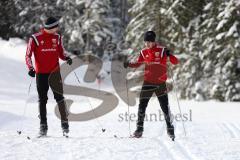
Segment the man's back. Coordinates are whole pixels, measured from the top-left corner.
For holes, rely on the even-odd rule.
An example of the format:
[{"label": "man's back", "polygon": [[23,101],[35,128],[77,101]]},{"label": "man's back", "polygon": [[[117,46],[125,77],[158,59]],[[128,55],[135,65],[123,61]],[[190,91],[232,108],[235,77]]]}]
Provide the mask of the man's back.
[{"label": "man's back", "polygon": [[36,73],[50,73],[58,69],[59,69],[59,58],[65,60],[64,50],[63,49],[61,37],[59,34],[51,34],[47,33],[43,30],[41,30],[41,31],[32,35],[29,41],[28,47],[26,55],[26,61],[29,68],[34,66],[32,66],[32,64],[29,59],[31,58],[32,53],[34,53],[35,63],[35,67]]}]

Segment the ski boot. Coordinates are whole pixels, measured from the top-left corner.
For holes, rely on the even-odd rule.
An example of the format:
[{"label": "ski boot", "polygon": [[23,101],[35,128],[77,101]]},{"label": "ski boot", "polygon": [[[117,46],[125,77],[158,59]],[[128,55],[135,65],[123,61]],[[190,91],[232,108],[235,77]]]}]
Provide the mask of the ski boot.
[{"label": "ski boot", "polygon": [[168,136],[172,139],[173,142],[175,140],[174,127],[173,125],[168,125],[167,128],[167,132]]},{"label": "ski boot", "polygon": [[48,128],[47,124],[40,124],[39,138],[40,137],[48,135],[47,134]]},{"label": "ski boot", "polygon": [[61,123],[62,130],[63,132],[63,137],[64,135],[67,139],[68,137],[69,129],[69,125],[67,121],[65,121]]},{"label": "ski boot", "polygon": [[141,138],[143,133],[143,127],[139,127],[139,125],[133,134],[132,137],[133,138]]}]

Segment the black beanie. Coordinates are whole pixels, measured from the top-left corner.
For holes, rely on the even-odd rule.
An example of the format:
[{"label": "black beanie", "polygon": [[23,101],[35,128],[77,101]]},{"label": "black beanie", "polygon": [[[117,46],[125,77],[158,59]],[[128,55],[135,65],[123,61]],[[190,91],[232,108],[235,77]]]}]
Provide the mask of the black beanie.
[{"label": "black beanie", "polygon": [[53,17],[49,17],[49,19],[48,17],[44,24],[44,28],[47,29],[52,29],[58,27],[58,26],[59,23],[57,19]]},{"label": "black beanie", "polygon": [[156,35],[154,31],[147,31],[144,35],[144,41],[156,42],[155,41]]}]

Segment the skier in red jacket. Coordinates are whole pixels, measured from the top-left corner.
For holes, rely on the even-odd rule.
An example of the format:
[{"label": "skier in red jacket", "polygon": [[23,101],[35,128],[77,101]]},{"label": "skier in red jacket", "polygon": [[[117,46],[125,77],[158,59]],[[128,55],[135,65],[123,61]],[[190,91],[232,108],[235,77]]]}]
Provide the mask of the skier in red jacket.
[{"label": "skier in red jacket", "polygon": [[[29,70],[28,75],[34,78],[36,73],[36,81],[37,89],[39,100],[39,107],[40,129],[39,133],[41,137],[47,134],[48,127],[46,113],[47,113],[46,106],[48,98],[47,95],[50,86],[53,92],[56,101],[58,105],[59,110],[61,117],[61,125],[64,134],[67,134],[69,131],[68,117],[67,119],[68,114],[65,101],[63,95],[63,88],[59,65],[59,58],[66,62],[70,65],[72,64],[72,59],[64,54],[64,48],[62,42],[62,35],[57,34],[58,28],[58,20],[53,17],[49,17],[44,24],[44,28],[38,33],[33,34],[30,38],[28,44],[26,54],[26,63]],[[31,58],[33,53],[34,54],[35,64],[34,68]]]},{"label": "skier in red jacket", "polygon": [[143,64],[145,64],[144,78],[144,82],[141,90],[140,97],[140,102],[138,112],[137,128],[133,135],[134,137],[138,138],[142,136],[144,128],[144,124],[145,112],[149,101],[154,92],[158,98],[161,108],[164,114],[165,119],[167,126],[167,132],[170,137],[174,140],[175,137],[174,132],[174,127],[172,123],[169,106],[167,90],[166,84],[167,76],[167,63],[168,57],[172,64],[178,64],[178,59],[173,55],[172,55],[168,49],[160,45],[155,42],[156,34],[152,31],[147,31],[144,36],[144,39],[146,48],[142,49],[138,57],[138,61],[133,63],[125,62],[124,65],[125,68],[129,67],[136,68]]}]

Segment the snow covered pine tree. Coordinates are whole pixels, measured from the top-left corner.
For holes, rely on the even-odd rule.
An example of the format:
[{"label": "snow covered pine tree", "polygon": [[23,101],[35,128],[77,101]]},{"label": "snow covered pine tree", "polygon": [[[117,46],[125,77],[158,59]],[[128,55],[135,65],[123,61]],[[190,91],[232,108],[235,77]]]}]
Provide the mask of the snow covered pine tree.
[{"label": "snow covered pine tree", "polygon": [[174,132],[174,127],[172,123],[169,106],[167,90],[166,84],[167,76],[167,59],[169,59],[172,64],[178,64],[178,59],[173,55],[172,55],[168,49],[160,45],[155,42],[156,34],[152,31],[147,31],[144,36],[144,39],[146,48],[142,49],[139,55],[137,62],[132,63],[124,62],[124,68],[131,67],[136,68],[143,64],[145,64],[144,78],[144,82],[141,90],[140,97],[140,102],[138,112],[137,128],[132,137],[140,138],[142,135],[144,129],[143,124],[144,126],[144,121],[146,109],[149,101],[153,93],[157,95],[161,108],[164,114],[165,119],[167,126],[167,133],[173,141],[175,137]]},{"label": "snow covered pine tree", "polygon": [[[44,25],[44,29],[43,29],[38,33],[34,34],[30,37],[27,49],[26,56],[26,63],[28,67],[29,71],[29,76],[34,77],[36,71],[36,80],[37,88],[39,99],[39,107],[40,129],[39,136],[47,136],[48,124],[47,126],[46,107],[47,101],[48,99],[47,94],[49,87],[52,89],[55,99],[58,104],[59,110],[61,117],[61,124],[63,131],[64,137],[69,131],[69,126],[68,122],[66,104],[63,95],[63,88],[59,65],[59,58],[65,61],[70,65],[73,63],[70,57],[65,56],[63,47],[62,43],[62,39],[61,35],[57,34],[58,26],[58,20],[53,17],[49,17],[46,21]],[[35,69],[34,69],[31,58],[32,56],[32,52],[34,53],[35,61]],[[49,80],[50,76],[53,81]]]}]

